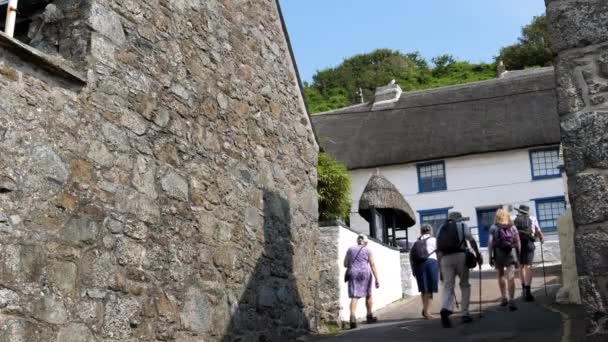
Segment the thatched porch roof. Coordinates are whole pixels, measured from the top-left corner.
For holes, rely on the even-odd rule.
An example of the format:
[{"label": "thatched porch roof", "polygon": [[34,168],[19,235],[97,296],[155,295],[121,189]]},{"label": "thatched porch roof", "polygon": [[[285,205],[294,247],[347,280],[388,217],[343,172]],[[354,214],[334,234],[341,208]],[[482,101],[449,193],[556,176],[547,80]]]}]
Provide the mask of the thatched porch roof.
[{"label": "thatched porch roof", "polygon": [[384,177],[378,174],[371,177],[367,184],[365,189],[359,201],[358,213],[370,223],[371,217],[371,209],[374,208],[381,211],[391,211],[397,214],[397,227],[402,228],[406,228],[414,225],[416,221],[414,212],[408,203],[394,185]]}]

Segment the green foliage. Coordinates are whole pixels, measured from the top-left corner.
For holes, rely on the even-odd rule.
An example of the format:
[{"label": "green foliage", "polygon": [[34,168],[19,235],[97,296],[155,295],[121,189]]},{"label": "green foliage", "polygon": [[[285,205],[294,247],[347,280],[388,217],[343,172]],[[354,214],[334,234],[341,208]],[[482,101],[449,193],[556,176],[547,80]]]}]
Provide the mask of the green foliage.
[{"label": "green foliage", "polygon": [[[388,84],[393,79],[406,91],[425,89],[492,79],[496,77],[496,63],[483,63],[477,64],[456,60],[453,56],[446,54],[431,58],[433,68],[418,52],[406,53],[388,49],[379,49],[369,53],[356,55],[346,59],[338,66],[319,71],[314,75],[312,84],[305,84],[305,96],[311,113],[327,111],[360,103],[359,89],[362,90],[364,101],[373,101],[375,89],[380,86]],[[502,48],[495,62],[502,60],[509,71],[532,67],[552,65],[553,54],[548,44],[547,18],[543,15],[535,17],[530,24],[523,27],[518,43]]]},{"label": "green foliage", "polygon": [[433,77],[438,77],[445,76],[449,71],[449,67],[453,65],[456,61],[454,60],[453,56],[446,54],[434,57],[431,60],[435,66],[432,71]]},{"label": "green foliage", "polygon": [[549,44],[547,20],[545,15],[534,17],[531,23],[522,28],[522,36],[518,39],[518,43],[502,48],[499,54],[496,58],[497,61],[502,60],[507,70],[518,70],[538,66],[547,66],[552,64],[553,60],[553,54]]},{"label": "green foliage", "polygon": [[348,106],[350,103],[347,97],[344,89],[339,87],[331,89],[327,92],[327,96],[322,95],[318,88],[308,86],[304,88],[305,96],[311,113],[315,113],[327,111],[337,108]]},{"label": "green foliage", "polygon": [[406,91],[417,90],[489,79],[495,77],[494,64],[473,64],[462,61],[457,61],[450,55],[437,56],[431,60],[436,67],[430,68],[428,62],[417,52],[404,54],[398,51],[386,49],[379,49],[369,53],[357,55],[347,59],[337,67],[319,71],[314,75],[312,84],[305,84],[305,93],[310,112],[315,113],[332,110],[361,102],[359,88],[363,93],[364,101],[372,101],[376,87],[388,84],[393,78]]},{"label": "green foliage", "polygon": [[319,157],[317,170],[318,174],[318,184],[317,188],[319,205],[319,220],[323,221],[339,219],[347,220],[350,212],[350,202],[351,180],[347,169],[345,165],[339,162],[326,153],[320,153]]}]

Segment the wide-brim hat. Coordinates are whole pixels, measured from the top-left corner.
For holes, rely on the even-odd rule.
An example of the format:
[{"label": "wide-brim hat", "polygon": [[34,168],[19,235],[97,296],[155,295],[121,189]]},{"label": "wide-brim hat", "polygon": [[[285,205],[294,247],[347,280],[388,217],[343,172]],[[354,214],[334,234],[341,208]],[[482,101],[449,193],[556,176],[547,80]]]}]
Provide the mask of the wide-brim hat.
[{"label": "wide-brim hat", "polygon": [[516,211],[522,214],[524,214],[529,215],[530,211],[530,210],[529,206],[525,205],[520,205],[519,208],[515,208]]},{"label": "wide-brim hat", "polygon": [[448,218],[449,220],[453,220],[455,221],[460,219],[463,218],[462,214],[460,212],[456,211],[453,211],[448,214]]}]

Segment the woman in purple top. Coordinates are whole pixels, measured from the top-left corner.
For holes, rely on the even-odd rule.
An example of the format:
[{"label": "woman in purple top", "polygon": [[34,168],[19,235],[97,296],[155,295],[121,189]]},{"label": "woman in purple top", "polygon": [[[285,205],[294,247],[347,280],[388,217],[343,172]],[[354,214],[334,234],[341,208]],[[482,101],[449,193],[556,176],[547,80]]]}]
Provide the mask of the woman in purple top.
[{"label": "woman in purple top", "polygon": [[373,304],[372,297],[372,273],[373,273],[376,288],[380,288],[373,256],[371,252],[367,247],[369,240],[365,235],[362,234],[357,237],[357,245],[348,249],[344,261],[344,265],[350,272],[350,277],[348,283],[349,298],[351,298],[350,309],[350,324],[351,328],[356,328],[356,310],[358,299],[364,297],[366,298],[367,318],[367,323],[373,323],[377,321],[377,317],[372,316],[372,308]]}]

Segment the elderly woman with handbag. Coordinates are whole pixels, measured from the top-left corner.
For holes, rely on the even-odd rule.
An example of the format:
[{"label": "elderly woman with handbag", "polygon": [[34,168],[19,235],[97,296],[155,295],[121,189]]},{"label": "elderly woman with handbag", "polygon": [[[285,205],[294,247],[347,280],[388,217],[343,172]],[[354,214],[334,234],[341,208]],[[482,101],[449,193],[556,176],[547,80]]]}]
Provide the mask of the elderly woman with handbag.
[{"label": "elderly woman with handbag", "polygon": [[368,238],[362,234],[357,237],[357,245],[349,248],[344,259],[344,265],[347,269],[345,275],[345,281],[348,282],[348,292],[351,299],[350,306],[350,326],[352,330],[357,327],[356,317],[356,309],[359,298],[366,297],[367,319],[367,323],[372,323],[377,322],[377,317],[373,317],[372,310],[373,303],[372,296],[372,273],[375,280],[375,287],[379,289],[379,282],[372,252],[367,248]]}]

